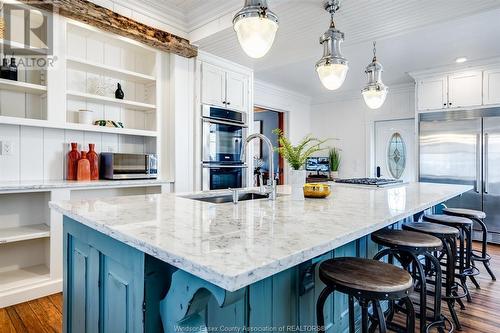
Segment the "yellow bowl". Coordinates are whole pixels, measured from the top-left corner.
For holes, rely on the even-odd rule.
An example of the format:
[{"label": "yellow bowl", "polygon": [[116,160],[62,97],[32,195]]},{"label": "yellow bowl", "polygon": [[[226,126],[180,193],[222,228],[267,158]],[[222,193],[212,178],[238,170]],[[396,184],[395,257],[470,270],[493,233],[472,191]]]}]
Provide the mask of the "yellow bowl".
[{"label": "yellow bowl", "polygon": [[328,184],[315,183],[306,183],[303,188],[304,196],[310,198],[325,198],[329,196],[331,192],[330,187]]}]

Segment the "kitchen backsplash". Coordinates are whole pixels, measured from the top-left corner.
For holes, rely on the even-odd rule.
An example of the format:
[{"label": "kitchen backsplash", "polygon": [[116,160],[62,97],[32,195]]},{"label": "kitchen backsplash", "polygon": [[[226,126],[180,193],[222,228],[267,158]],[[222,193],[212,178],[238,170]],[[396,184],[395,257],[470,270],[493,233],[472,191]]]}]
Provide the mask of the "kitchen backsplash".
[{"label": "kitchen backsplash", "polygon": [[[140,153],[155,152],[155,146],[153,141],[143,137],[81,131],[10,125],[0,125],[0,177],[0,181],[35,180],[57,180],[64,179],[66,155],[69,149],[69,142],[77,142],[80,150],[88,150],[88,143],[95,143],[97,153],[104,152]],[[7,154],[1,146],[5,144],[9,146]]]}]

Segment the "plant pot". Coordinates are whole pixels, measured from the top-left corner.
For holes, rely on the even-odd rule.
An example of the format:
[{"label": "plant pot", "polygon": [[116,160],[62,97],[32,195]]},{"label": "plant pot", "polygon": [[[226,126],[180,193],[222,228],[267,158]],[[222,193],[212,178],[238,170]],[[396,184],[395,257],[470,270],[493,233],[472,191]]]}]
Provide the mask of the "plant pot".
[{"label": "plant pot", "polygon": [[330,178],[333,179],[338,179],[339,177],[339,172],[337,171],[330,171]]},{"label": "plant pot", "polygon": [[304,200],[303,186],[305,185],[306,179],[306,174],[307,174],[306,170],[295,170],[291,169],[289,173],[289,177],[290,181],[289,181],[291,188],[291,199],[294,200]]}]

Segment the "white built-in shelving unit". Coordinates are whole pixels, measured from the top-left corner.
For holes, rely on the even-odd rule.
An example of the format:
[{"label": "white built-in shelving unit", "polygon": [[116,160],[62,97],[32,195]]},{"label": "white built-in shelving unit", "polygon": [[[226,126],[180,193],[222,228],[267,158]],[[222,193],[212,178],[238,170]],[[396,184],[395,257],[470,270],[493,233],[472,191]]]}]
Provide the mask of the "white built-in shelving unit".
[{"label": "white built-in shelving unit", "polygon": [[[146,153],[161,153],[169,150],[162,147],[161,126],[168,121],[169,114],[164,96],[168,91],[167,81],[170,56],[136,42],[56,15],[54,19],[54,55],[58,57],[56,65],[46,70],[19,70],[19,81],[0,79],[0,145],[8,143],[11,148],[8,154],[0,152],[0,308],[53,293],[62,291],[62,216],[48,209],[48,201],[153,193],[169,190],[166,163],[162,166],[162,155],[159,156],[159,177],[163,182],[151,182],[123,184],[104,182],[100,186],[77,187],[63,182],[56,188],[24,187],[26,182],[62,181],[65,176],[65,158],[71,142],[78,142],[81,150],[87,150],[88,143],[95,143],[98,152]],[[123,123],[124,128],[106,127],[79,123],[78,113],[80,109],[93,111],[93,120],[111,120]],[[125,94],[124,99],[116,99],[113,94],[119,82]],[[10,182],[19,182],[19,190],[4,185]]]},{"label": "white built-in shelving unit", "polygon": [[8,80],[6,79],[0,79],[0,90],[4,90],[14,92],[18,92],[36,95],[42,95],[47,93],[47,88],[43,85],[24,82]]}]

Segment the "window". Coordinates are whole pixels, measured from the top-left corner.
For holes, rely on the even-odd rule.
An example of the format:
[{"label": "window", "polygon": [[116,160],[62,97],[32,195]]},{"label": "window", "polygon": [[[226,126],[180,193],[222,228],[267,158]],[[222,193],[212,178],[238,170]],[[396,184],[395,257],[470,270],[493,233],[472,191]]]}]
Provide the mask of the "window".
[{"label": "window", "polygon": [[406,148],[405,143],[400,133],[395,132],[391,137],[389,141],[388,148],[388,168],[391,174],[395,179],[399,179],[403,174],[405,169],[406,163]]}]

